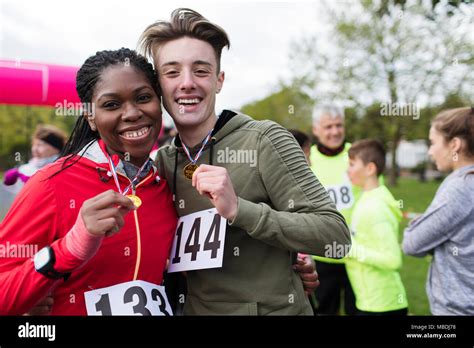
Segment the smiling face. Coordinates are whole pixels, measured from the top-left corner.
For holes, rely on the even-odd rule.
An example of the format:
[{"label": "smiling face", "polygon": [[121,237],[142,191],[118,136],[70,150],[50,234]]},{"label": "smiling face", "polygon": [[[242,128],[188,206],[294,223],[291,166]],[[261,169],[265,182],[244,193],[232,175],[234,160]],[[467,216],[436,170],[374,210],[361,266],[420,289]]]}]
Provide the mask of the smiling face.
[{"label": "smiling face", "polygon": [[95,108],[95,117],[87,119],[91,127],[98,131],[110,154],[118,154],[122,158],[140,167],[148,157],[154,143],[158,136],[161,125],[162,115],[160,101],[145,74],[133,66],[113,65],[103,70],[100,76],[100,81],[96,84],[92,98]]},{"label": "smiling face", "polygon": [[215,122],[215,104],[216,94],[221,90],[224,79],[224,72],[217,72],[217,61],[213,47],[205,41],[186,37],[164,43],[159,47],[155,56],[155,65],[158,71],[160,85],[162,90],[164,107],[171,115],[179,129],[192,128],[205,124]]},{"label": "smiling face", "polygon": [[345,135],[344,122],[343,117],[332,117],[328,115],[323,115],[319,120],[313,127],[313,134],[317,137],[319,142],[323,145],[330,149],[337,149],[343,144]]}]

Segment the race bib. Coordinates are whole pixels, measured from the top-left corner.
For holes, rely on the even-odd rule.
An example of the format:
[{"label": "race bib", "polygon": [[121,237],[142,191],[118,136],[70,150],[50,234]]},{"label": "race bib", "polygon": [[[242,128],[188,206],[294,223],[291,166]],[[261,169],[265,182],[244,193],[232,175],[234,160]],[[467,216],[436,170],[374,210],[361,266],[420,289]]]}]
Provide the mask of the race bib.
[{"label": "race bib", "polygon": [[351,208],[354,203],[354,199],[351,185],[348,183],[343,183],[345,184],[337,185],[327,186],[327,191],[330,197],[336,205],[336,207],[338,210]]},{"label": "race bib", "polygon": [[169,260],[168,273],[201,269],[218,268],[222,267],[224,246],[226,230],[227,220],[219,215],[214,207],[213,209],[204,210],[191,214],[183,216],[179,219],[175,237],[173,243]]},{"label": "race bib", "polygon": [[90,291],[84,293],[87,311],[88,315],[144,315],[149,316],[153,315],[160,316],[172,316],[173,314],[165,292],[165,288],[145,281],[136,280],[108,287]]}]

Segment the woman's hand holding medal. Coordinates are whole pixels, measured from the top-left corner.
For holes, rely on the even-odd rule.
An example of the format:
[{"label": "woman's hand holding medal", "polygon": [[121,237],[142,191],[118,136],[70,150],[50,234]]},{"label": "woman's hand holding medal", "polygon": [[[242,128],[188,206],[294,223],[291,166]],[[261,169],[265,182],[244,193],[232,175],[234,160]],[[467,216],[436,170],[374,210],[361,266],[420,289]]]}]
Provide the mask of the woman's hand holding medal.
[{"label": "woman's hand holding medal", "polygon": [[96,236],[110,236],[118,232],[124,225],[124,215],[130,211],[136,209],[134,203],[127,197],[113,190],[108,190],[88,200],[84,201],[80,212],[85,226],[89,233]]}]

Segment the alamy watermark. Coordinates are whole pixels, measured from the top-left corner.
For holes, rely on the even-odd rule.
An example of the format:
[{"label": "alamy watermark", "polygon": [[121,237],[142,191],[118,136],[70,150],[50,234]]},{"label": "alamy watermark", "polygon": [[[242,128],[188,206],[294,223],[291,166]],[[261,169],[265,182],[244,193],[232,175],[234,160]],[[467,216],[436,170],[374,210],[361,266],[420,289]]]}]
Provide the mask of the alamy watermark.
[{"label": "alamy watermark", "polygon": [[365,260],[365,252],[363,248],[349,244],[339,244],[334,241],[332,244],[326,244],[325,247],[324,257],[329,258],[343,259],[345,256],[357,259],[361,261]]},{"label": "alamy watermark", "polygon": [[53,324],[46,324],[42,325],[34,324],[30,324],[28,321],[24,324],[18,326],[18,338],[45,338],[49,341],[55,341],[56,335],[56,326]]},{"label": "alamy watermark", "polygon": [[416,103],[400,103],[396,102],[396,103],[389,102],[387,103],[380,103],[380,109],[381,107],[380,114],[381,116],[402,117],[412,117],[414,121],[420,119],[420,109]]},{"label": "alamy watermark", "polygon": [[33,258],[38,251],[38,245],[26,244],[11,244],[8,241],[4,244],[0,244],[0,258]]},{"label": "alamy watermark", "polygon": [[229,149],[229,147],[217,151],[217,162],[219,163],[234,164],[232,163],[241,164],[249,164],[250,167],[257,167],[257,150],[243,149],[239,149],[237,150],[233,149]]},{"label": "alamy watermark", "polygon": [[95,103],[68,102],[65,98],[63,101],[55,104],[55,112],[56,116],[74,116],[78,117],[83,116],[85,112],[86,112],[93,117],[95,114]]}]

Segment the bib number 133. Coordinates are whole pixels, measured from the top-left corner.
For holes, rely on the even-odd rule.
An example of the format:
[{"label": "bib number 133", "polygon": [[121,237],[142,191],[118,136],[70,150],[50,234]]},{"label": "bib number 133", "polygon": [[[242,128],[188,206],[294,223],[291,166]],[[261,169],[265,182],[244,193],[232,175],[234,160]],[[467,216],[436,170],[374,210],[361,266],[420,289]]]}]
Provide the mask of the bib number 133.
[{"label": "bib number 133", "polygon": [[156,285],[145,281],[132,281],[115,285],[110,287],[94,290],[84,293],[87,311],[88,315],[141,315],[148,316],[152,315],[165,316],[169,316],[173,315],[163,286]]}]

